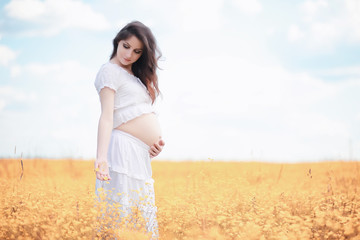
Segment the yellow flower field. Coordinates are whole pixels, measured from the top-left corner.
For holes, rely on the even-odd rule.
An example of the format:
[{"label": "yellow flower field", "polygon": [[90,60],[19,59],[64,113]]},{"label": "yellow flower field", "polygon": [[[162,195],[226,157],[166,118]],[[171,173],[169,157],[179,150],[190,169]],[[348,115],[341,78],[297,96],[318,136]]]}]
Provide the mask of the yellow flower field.
[{"label": "yellow flower field", "polygon": [[[152,165],[155,182],[156,202],[158,209],[158,216],[160,239],[308,239],[360,239],[360,162],[333,162],[290,164],[277,164],[234,162],[166,162],[154,161]],[[23,160],[24,171],[21,178],[21,160],[0,160],[0,182],[1,186],[0,205],[0,239],[100,239],[95,230],[97,226],[99,209],[95,204],[93,163],[89,161],[63,160]],[[116,229],[112,232],[120,239],[146,239],[145,234],[128,229]]]}]

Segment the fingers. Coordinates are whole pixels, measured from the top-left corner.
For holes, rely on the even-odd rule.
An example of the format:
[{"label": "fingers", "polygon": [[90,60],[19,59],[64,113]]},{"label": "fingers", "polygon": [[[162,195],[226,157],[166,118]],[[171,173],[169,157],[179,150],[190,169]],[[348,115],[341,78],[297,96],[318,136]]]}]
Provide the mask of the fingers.
[{"label": "fingers", "polygon": [[151,146],[149,150],[150,156],[153,157],[157,156],[157,152],[158,150],[153,146]]},{"label": "fingers", "polygon": [[156,148],[153,146],[151,146],[149,150],[150,155],[151,157],[155,157],[157,155],[156,152]]},{"label": "fingers", "polygon": [[111,178],[108,173],[104,173],[98,172],[96,174],[96,178],[102,181],[107,181],[111,180]]},{"label": "fingers", "polygon": [[154,145],[150,147],[149,151],[150,155],[152,158],[156,156],[161,152],[163,147],[165,143],[164,144],[163,140],[158,141],[160,142],[154,144]]},{"label": "fingers", "polygon": [[109,174],[109,168],[108,170],[107,162],[101,161],[95,161],[94,166],[94,170],[96,174],[96,178],[102,181],[106,181],[111,180],[111,178]]},{"label": "fingers", "polygon": [[152,146],[151,146],[149,150],[150,156],[152,158],[156,156],[161,152],[163,147],[165,144],[165,143],[160,137],[160,140]]},{"label": "fingers", "polygon": [[152,153],[157,155],[159,152],[160,154],[161,148],[158,144],[154,144],[151,148],[151,151]]},{"label": "fingers", "polygon": [[161,151],[162,147],[159,143],[155,143],[152,147],[156,148],[155,149],[155,150],[160,151]]}]

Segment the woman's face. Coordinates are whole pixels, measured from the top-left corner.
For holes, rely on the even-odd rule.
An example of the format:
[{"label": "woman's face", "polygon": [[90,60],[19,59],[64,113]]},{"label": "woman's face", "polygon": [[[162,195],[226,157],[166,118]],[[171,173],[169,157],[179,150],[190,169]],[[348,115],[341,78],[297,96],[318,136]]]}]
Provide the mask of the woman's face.
[{"label": "woman's face", "polygon": [[115,55],[116,60],[120,66],[125,67],[123,68],[131,69],[132,64],[138,60],[142,54],[143,50],[143,45],[141,41],[136,37],[132,36],[125,40],[121,40],[118,45],[116,56]]}]

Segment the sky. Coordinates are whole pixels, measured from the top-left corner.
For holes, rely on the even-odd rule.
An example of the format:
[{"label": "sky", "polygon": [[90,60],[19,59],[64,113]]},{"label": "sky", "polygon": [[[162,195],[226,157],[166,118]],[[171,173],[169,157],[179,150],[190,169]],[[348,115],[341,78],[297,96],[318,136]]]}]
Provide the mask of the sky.
[{"label": "sky", "polygon": [[254,0],[186,0],[181,1],[153,0],[89,0],[1,0],[0,5],[0,157],[26,157],[95,159],[97,128],[100,113],[100,103],[94,84],[95,76],[101,65],[108,61],[112,50],[112,40],[120,29],[130,21],[138,20],[149,26],[156,38],[162,54],[159,64],[159,86],[163,96],[155,103],[166,146],[157,159],[174,161],[191,160],[289,162],[336,160],[360,160],[360,2],[356,0],[298,0],[294,1]]}]

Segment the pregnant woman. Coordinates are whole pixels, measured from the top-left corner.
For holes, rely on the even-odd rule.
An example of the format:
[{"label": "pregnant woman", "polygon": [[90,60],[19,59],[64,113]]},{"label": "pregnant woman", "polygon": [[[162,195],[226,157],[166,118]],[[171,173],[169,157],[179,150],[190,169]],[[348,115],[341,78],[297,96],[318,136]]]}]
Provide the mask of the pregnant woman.
[{"label": "pregnant woman", "polygon": [[139,223],[135,217],[135,209],[139,210],[143,219],[145,230],[152,234],[152,239],[158,239],[158,233],[156,215],[157,209],[155,205],[154,182],[152,178],[151,159],[159,154],[164,146],[164,142],[161,138],[161,130],[152,105],[159,94],[157,75],[157,60],[162,56],[157,48],[155,39],[149,28],[139,22],[135,21],[128,24],[117,34],[113,41],[113,51],[109,61],[101,67],[96,77],[95,86],[98,92],[101,104],[101,114],[98,127],[97,154],[95,163],[96,181],[96,193],[99,197],[104,195],[109,206],[117,206],[117,213],[112,213],[115,222],[121,222],[125,216],[127,223]]}]

